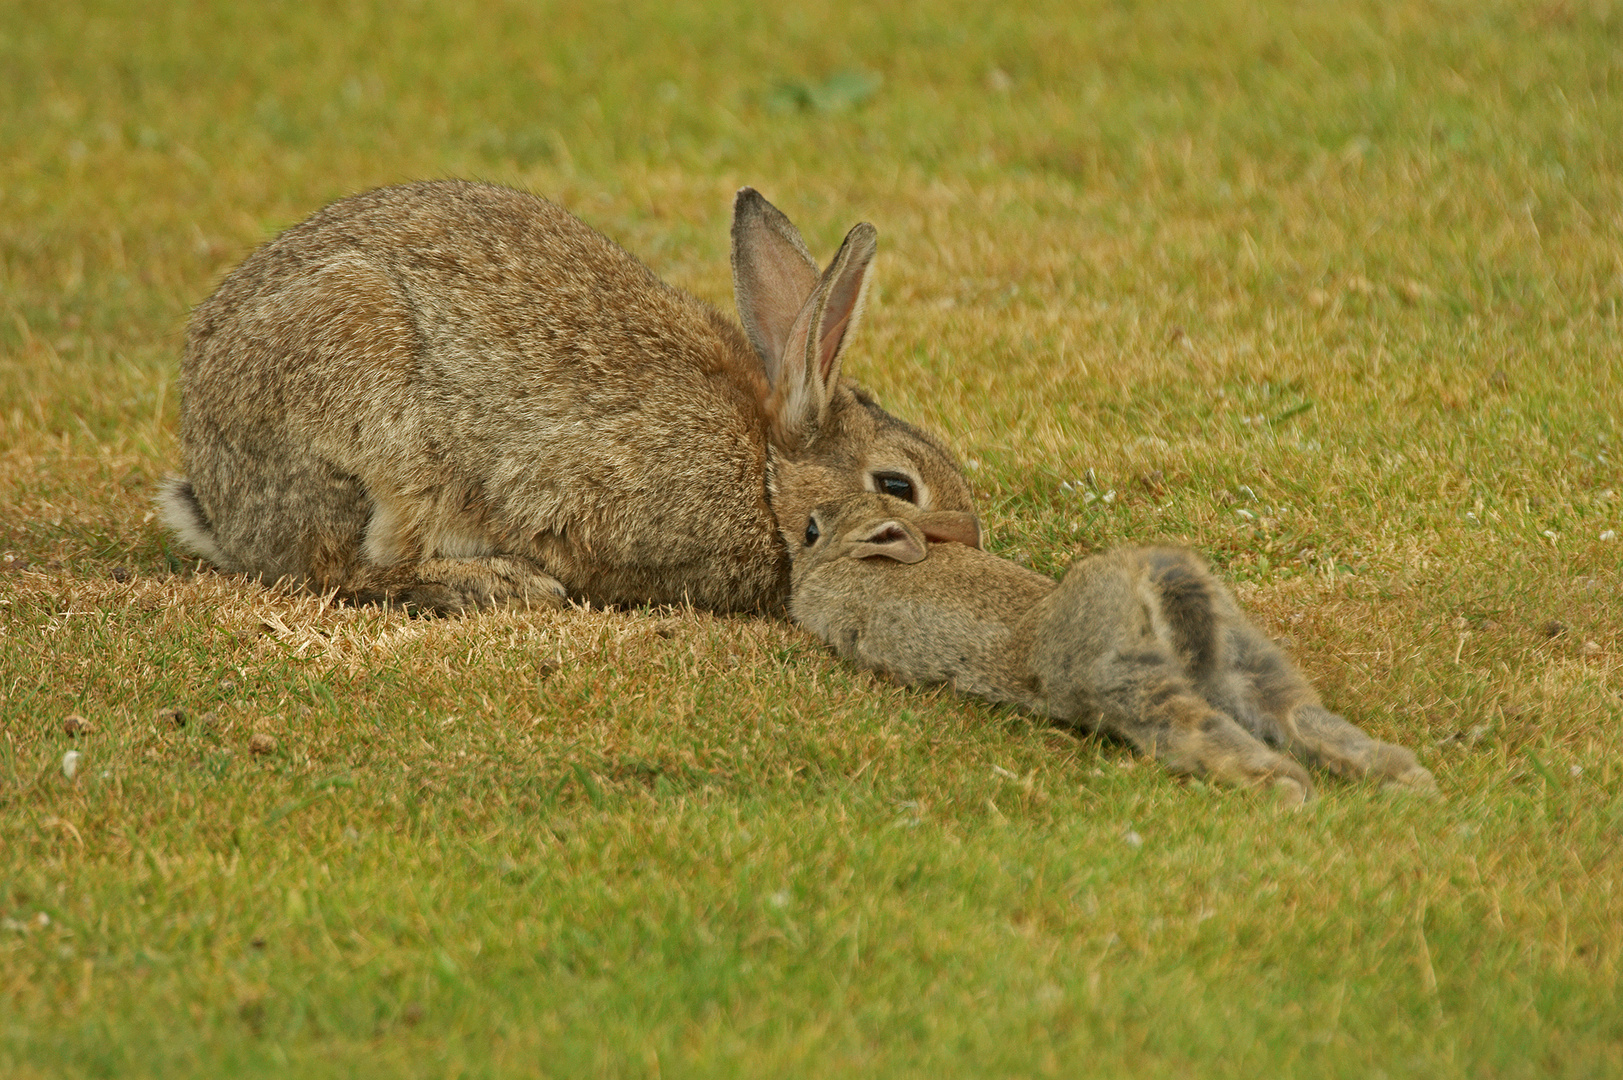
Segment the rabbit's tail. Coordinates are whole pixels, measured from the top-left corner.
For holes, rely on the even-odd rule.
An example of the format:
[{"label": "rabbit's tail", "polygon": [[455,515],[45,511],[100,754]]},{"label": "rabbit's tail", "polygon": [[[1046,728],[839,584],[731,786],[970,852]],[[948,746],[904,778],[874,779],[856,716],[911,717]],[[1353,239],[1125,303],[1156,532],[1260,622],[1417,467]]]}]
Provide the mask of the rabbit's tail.
[{"label": "rabbit's tail", "polygon": [[1216,662],[1219,647],[1216,608],[1212,579],[1192,557],[1181,551],[1157,550],[1151,554],[1152,575],[1160,601],[1161,613],[1172,635],[1174,646],[1185,661],[1191,674],[1198,680],[1210,672]]},{"label": "rabbit's tail", "polygon": [[161,518],[174,532],[182,546],[222,568],[231,567],[231,561],[219,547],[212,525],[197,498],[189,479],[181,476],[170,476],[163,482],[157,501]]}]

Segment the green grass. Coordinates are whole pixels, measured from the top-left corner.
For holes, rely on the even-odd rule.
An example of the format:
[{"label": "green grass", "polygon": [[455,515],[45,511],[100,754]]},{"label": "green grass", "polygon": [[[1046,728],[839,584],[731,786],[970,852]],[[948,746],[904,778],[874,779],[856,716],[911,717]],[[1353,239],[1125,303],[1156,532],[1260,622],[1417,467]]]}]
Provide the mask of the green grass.
[{"label": "green grass", "polygon": [[[0,934],[0,1073],[9,1076],[678,1075],[1613,1076],[1623,1072],[1623,495],[1623,14],[1610,4],[892,4],[842,11],[737,3],[133,5],[15,1],[0,12]],[[675,611],[409,619],[198,574],[151,520],[155,481],[177,461],[175,367],[188,309],[255,245],[335,197],[377,184],[445,174],[505,181],[556,197],[684,288],[731,309],[725,233],[731,192],[753,183],[796,219],[823,258],[856,219],[878,225],[883,256],[851,372],[897,412],[944,433],[968,463],[995,551],[1054,573],[1079,551],[1172,536],[1204,551],[1340,710],[1378,736],[1416,748],[1446,799],[1415,803],[1326,777],[1318,801],[1291,815],[1257,795],[1177,781],[1123,749],[938,692],[903,691],[846,668],[791,626]]]}]

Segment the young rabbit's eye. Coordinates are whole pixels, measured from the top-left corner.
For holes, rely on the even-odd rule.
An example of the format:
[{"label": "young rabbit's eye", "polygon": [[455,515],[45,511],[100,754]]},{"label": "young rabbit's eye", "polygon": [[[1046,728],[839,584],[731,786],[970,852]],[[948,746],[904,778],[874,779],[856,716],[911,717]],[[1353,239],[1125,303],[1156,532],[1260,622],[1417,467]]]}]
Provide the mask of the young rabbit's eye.
[{"label": "young rabbit's eye", "polygon": [[816,542],[820,535],[820,530],[814,517],[808,520],[804,538],[806,546],[811,546]]},{"label": "young rabbit's eye", "polygon": [[876,491],[882,494],[898,498],[910,502],[916,502],[916,494],[914,485],[911,479],[904,475],[895,473],[875,473],[872,477]]}]

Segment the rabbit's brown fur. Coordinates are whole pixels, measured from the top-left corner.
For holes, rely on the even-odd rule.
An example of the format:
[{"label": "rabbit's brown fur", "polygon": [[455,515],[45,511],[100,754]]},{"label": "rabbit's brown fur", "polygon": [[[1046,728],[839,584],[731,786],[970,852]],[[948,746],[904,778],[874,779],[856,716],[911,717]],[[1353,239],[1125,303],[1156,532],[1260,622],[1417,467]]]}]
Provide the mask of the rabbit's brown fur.
[{"label": "rabbit's brown fur", "polygon": [[791,615],[844,657],[907,683],[947,683],[964,693],[1123,737],[1173,770],[1228,782],[1276,785],[1287,800],[1298,803],[1313,793],[1309,775],[1282,750],[1346,776],[1374,776],[1389,784],[1430,791],[1436,782],[1407,749],[1375,740],[1329,710],[1280,649],[1244,616],[1232,595],[1190,551],[1171,548],[1123,548],[1077,561],[1060,582],[963,544],[935,542],[950,537],[956,514],[926,513],[893,499],[864,493],[820,506],[810,516],[794,556]]},{"label": "rabbit's brown fur", "polygon": [[970,493],[950,456],[937,441],[890,416],[839,375],[841,354],[858,319],[875,244],[872,226],[858,225],[822,274],[790,222],[751,189],[739,192],[733,226],[735,288],[745,329],[659,279],[633,257],[552,203],[508,188],[442,180],[382,189],[338,201],[259,249],[194,312],[183,357],[181,439],[186,475],[169,481],[160,505],[184,545],[223,568],[270,581],[285,578],[360,600],[391,600],[439,610],[582,599],[601,604],[686,602],[723,611],[777,608],[787,594],[788,564],[777,520],[800,521],[814,504],[844,492],[909,487],[922,506],[970,511]]}]

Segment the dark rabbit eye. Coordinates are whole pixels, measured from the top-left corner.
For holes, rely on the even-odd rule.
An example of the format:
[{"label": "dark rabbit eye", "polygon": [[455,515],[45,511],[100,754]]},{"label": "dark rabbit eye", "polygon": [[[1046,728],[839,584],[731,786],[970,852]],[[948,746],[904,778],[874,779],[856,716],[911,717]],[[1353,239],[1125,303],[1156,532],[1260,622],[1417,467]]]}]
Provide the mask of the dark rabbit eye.
[{"label": "dark rabbit eye", "polygon": [[809,519],[805,532],[805,545],[809,547],[815,543],[820,535],[820,530],[814,517]]},{"label": "dark rabbit eye", "polygon": [[916,502],[916,495],[913,481],[904,475],[895,473],[875,473],[872,477],[876,489],[879,493],[912,502]]}]

